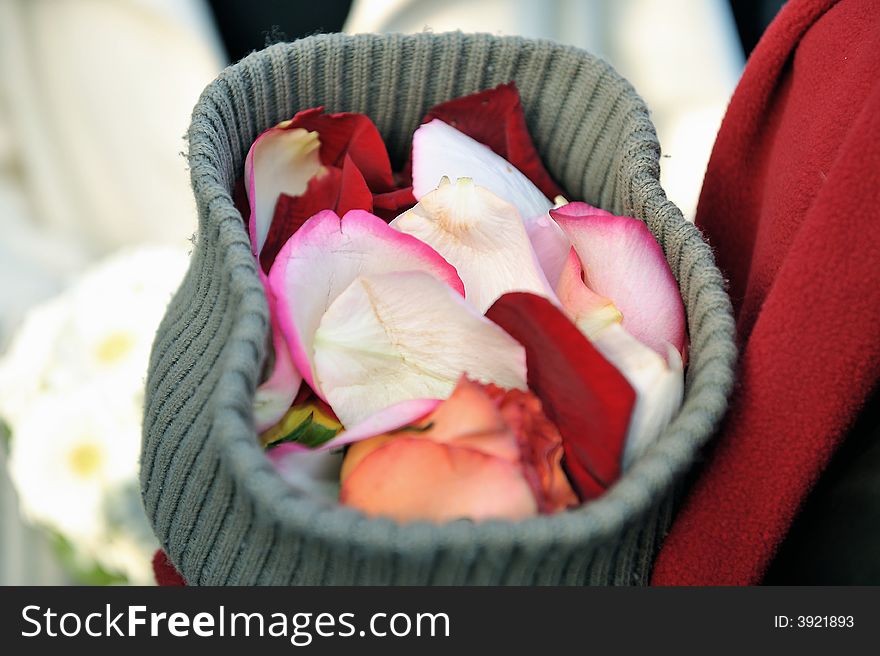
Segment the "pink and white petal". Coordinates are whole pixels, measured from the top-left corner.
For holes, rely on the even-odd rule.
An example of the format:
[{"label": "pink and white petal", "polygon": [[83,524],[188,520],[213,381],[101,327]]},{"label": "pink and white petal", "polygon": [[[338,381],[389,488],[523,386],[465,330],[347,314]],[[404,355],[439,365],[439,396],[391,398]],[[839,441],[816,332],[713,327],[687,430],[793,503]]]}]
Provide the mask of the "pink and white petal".
[{"label": "pink and white petal", "polygon": [[576,214],[570,205],[558,210],[551,210],[550,214],[566,233],[576,251],[584,270],[584,281],[594,292],[611,300],[623,315],[623,325],[633,336],[665,357],[667,343],[671,344],[681,353],[685,349],[686,334],[684,309],[677,284],[659,244],[642,221],[632,218],[601,214]]},{"label": "pink and white petal", "polygon": [[550,216],[548,212],[540,215],[524,218],[524,225],[528,236],[539,263],[550,285],[556,289],[561,274],[566,263],[571,246],[568,237],[555,221]]},{"label": "pink and white petal", "polygon": [[420,126],[413,135],[412,167],[413,177],[413,193],[418,201],[435,189],[443,177],[454,179],[465,177],[473,179],[476,184],[486,188],[516,207],[521,216],[536,216],[544,213],[554,205],[528,178],[505,159],[494,152],[488,147],[466,135],[439,119],[435,119]]},{"label": "pink and white petal", "polygon": [[619,325],[614,325],[603,332],[594,342],[598,350],[621,371],[636,391],[636,400],[627,434],[622,460],[624,470],[632,465],[657,439],[677,413],[682,403],[684,387],[682,355],[670,344],[666,344],[666,357],[661,357],[655,350],[644,345]]},{"label": "pink and white petal", "polygon": [[582,276],[582,268],[575,249],[571,247],[565,266],[561,274],[556,288],[556,292],[563,307],[571,319],[588,338],[594,339],[612,324],[619,324],[623,318],[620,312],[610,300],[597,294],[585,285]]},{"label": "pink and white petal", "polygon": [[358,277],[327,309],[314,336],[314,355],[316,379],[333,410],[345,426],[352,426],[387,406],[411,399],[446,399],[463,373],[480,382],[493,383],[505,388],[526,389],[526,361],[523,347],[499,327],[487,319],[447,285],[424,271],[408,271]]},{"label": "pink and white petal", "polygon": [[313,365],[313,340],[322,316],[335,300],[358,276],[408,270],[425,271],[459,294],[464,294],[464,287],[454,267],[447,262],[432,248],[415,238],[392,229],[383,220],[365,211],[352,209],[341,219],[332,211],[321,212],[310,219],[292,236],[278,254],[269,275],[270,287],[276,299],[279,322],[288,344],[294,364],[311,387],[322,399],[327,400],[321,387],[315,380]]},{"label": "pink and white petal", "polygon": [[299,128],[287,129],[283,127],[274,127],[262,133],[251,146],[245,161],[245,188],[250,205],[249,232],[254,253],[259,256],[269,231],[278,198],[281,193],[297,197],[306,191],[309,180],[323,169],[320,159],[320,143],[318,133]]},{"label": "pink and white petal", "polygon": [[391,227],[405,234],[409,234],[432,247],[456,268],[464,284],[467,299],[482,312],[488,309],[497,298],[510,291],[527,291],[555,300],[555,295],[541,268],[516,208],[487,189],[476,184],[468,178],[459,178],[454,184],[445,179],[437,189],[425,195],[414,208],[405,212],[390,223]]},{"label": "pink and white petal", "polygon": [[[563,268],[566,265],[571,244],[567,235],[551,216],[549,211],[542,214],[523,218],[525,227],[540,264],[551,286],[556,287]],[[556,213],[567,216],[573,214],[577,216],[598,215],[610,216],[609,212],[582,202],[567,203],[560,197],[562,204],[553,208]]]},{"label": "pink and white petal", "polygon": [[290,407],[298,392],[302,382],[302,378],[292,360],[282,333],[273,321],[272,338],[274,353],[274,365],[270,377],[257,388],[254,400],[254,412],[257,431],[262,432],[277,423],[285,414]]},{"label": "pink and white petal", "polygon": [[585,202],[575,201],[558,206],[553,208],[554,214],[558,216],[577,218],[588,216],[614,216],[612,213],[600,208],[591,205]]},{"label": "pink and white petal", "polygon": [[340,502],[360,510],[369,516],[385,516],[401,522],[423,520],[440,522],[463,518],[478,520],[497,518],[516,520],[537,514],[537,504],[519,465],[475,450],[418,438],[396,437],[369,453],[345,479],[340,492]]},{"label": "pink and white petal", "polygon": [[265,291],[270,315],[270,326],[274,355],[273,369],[269,376],[256,390],[254,402],[255,425],[259,433],[264,431],[279,421],[290,407],[298,392],[302,382],[302,377],[293,362],[278,321],[276,302],[269,286],[268,276],[258,266],[258,274]]}]

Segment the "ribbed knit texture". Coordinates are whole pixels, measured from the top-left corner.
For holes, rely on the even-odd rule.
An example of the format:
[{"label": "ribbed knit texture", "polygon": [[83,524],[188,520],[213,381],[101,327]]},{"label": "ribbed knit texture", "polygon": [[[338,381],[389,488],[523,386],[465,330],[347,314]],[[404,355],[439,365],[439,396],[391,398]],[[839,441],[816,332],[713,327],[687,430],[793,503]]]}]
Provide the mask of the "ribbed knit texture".
[{"label": "ribbed knit texture", "polygon": [[[192,182],[200,219],[191,267],[159,330],[152,354],[147,385],[141,477],[144,506],[169,558],[191,584],[646,584],[656,550],[670,522],[674,491],[721,419],[732,382],[735,353],[730,305],[711,252],[696,229],[666,197],[659,183],[659,145],[643,101],[610,66],[582,51],[542,41],[453,33],[413,35],[322,35],[267,48],[226,69],[204,92],[194,111],[188,138]],[[691,341],[684,407],[655,446],[602,497],[576,510],[524,521],[401,525],[301,495],[283,483],[257,443],[251,408],[266,349],[268,311],[243,221],[230,197],[252,140],[262,131],[302,109],[322,105],[330,111],[365,112],[376,122],[396,163],[404,162],[412,133],[425,111],[434,104],[512,80],[518,84],[532,137],[552,175],[575,198],[645,220],[664,248],[685,300]]]}]

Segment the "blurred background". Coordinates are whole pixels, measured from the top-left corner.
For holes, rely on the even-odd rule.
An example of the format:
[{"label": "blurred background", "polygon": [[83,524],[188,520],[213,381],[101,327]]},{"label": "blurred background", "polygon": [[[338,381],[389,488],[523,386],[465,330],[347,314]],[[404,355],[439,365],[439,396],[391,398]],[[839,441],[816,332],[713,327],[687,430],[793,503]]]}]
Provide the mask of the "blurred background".
[{"label": "blurred background", "polygon": [[143,381],[151,339],[164,307],[183,274],[196,221],[183,152],[190,111],[203,87],[226,65],[267,44],[321,32],[405,32],[462,30],[545,38],[581,47],[605,58],[635,85],[651,109],[663,149],[662,181],[671,199],[692,218],[715,133],[749,52],[783,0],[323,0],[317,3],[271,0],[0,0],[0,419],[0,584],[93,583],[150,583],[149,558],[156,547],[140,506],[136,477]]}]

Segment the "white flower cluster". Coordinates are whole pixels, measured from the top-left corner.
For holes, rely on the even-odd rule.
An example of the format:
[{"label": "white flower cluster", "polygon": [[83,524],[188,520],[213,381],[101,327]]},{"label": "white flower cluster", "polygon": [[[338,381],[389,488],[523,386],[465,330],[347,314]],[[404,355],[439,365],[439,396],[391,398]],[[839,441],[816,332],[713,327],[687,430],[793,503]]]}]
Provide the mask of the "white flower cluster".
[{"label": "white flower cluster", "polygon": [[84,566],[98,565],[106,572],[125,577],[130,583],[145,584],[152,582],[150,562],[156,544],[140,502],[137,476],[145,375],[154,334],[171,297],[183,278],[189,258],[183,250],[169,247],[146,247],[117,254],[86,273],[68,292],[30,311],[0,364],[0,416],[11,429],[9,467],[24,517],[57,533],[73,547],[76,557]]}]

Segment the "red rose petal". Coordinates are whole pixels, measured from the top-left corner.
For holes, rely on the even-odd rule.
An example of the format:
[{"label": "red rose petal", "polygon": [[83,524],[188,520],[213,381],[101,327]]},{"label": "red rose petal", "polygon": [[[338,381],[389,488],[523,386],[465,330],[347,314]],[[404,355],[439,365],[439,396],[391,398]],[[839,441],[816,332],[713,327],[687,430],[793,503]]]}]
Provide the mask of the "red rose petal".
[{"label": "red rose petal", "polygon": [[333,209],[341,217],[350,210],[357,209],[372,211],[373,203],[372,194],[364,177],[349,153],[344,159],[341,171],[339,193],[335,205],[323,207],[321,209]]},{"label": "red rose petal", "polygon": [[582,500],[597,497],[617,479],[620,473],[621,456],[635,400],[635,392],[620,372],[596,350],[590,342],[564,314],[547,299],[529,293],[515,292],[500,297],[487,312],[485,316],[504,329],[526,348],[529,385],[542,402],[546,414],[557,426],[562,437],[568,473]]},{"label": "red rose petal", "polygon": [[250,215],[250,208],[244,181],[244,177],[242,177],[237,179],[233,187],[232,196],[233,204],[242,216],[246,230],[248,226],[248,218]]},{"label": "red rose petal", "polygon": [[417,202],[413,194],[413,189],[411,184],[403,188],[388,192],[373,195],[373,213],[387,221],[392,220],[405,211],[412,208]]},{"label": "red rose petal", "polygon": [[291,120],[290,126],[318,132],[321,144],[320,155],[323,165],[342,168],[345,156],[350,156],[366,181],[371,191],[379,193],[393,190],[395,185],[387,150],[378,129],[367,115],[352,113],[339,113],[323,114],[323,106],[298,112]]},{"label": "red rose petal", "polygon": [[530,136],[519,96],[514,81],[492,89],[451,100],[435,106],[425,115],[422,124],[437,118],[487,146],[522,172],[550,199],[563,194],[562,190],[552,178],[544,166]]}]

